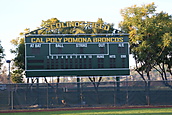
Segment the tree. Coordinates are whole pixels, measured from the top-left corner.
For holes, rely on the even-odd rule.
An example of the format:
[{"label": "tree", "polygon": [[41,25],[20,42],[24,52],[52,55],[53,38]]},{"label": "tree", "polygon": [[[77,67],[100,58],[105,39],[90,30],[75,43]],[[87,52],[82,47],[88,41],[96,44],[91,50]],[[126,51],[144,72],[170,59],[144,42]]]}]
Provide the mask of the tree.
[{"label": "tree", "polygon": [[4,65],[2,69],[1,69],[0,82],[4,84],[10,83],[9,82],[7,72],[7,67],[5,66]]},{"label": "tree", "polygon": [[150,88],[150,82],[149,82],[151,79],[150,72],[154,67],[161,75],[163,81],[164,79],[164,84],[172,88],[165,80],[168,80],[166,75],[167,69],[166,69],[168,66],[168,70],[171,70],[171,65],[170,67],[168,63],[172,61],[169,57],[172,54],[168,51],[172,51],[171,47],[172,41],[171,37],[172,35],[172,29],[171,25],[172,23],[171,16],[164,12],[156,13],[156,7],[153,2],[152,4],[144,5],[140,6],[140,7],[135,5],[121,10],[121,16],[122,14],[124,20],[119,24],[122,30],[130,34],[129,36],[130,40],[130,49],[136,62],[136,67],[135,69],[140,75],[145,82],[145,87],[147,104],[149,105],[150,103],[150,96],[149,92]]},{"label": "tree", "polygon": [[[169,72],[171,71],[171,57],[172,46],[171,48],[172,40],[172,28],[171,24],[172,24],[171,16],[164,12],[156,13],[156,7],[153,2],[152,4],[144,5],[140,6],[140,7],[135,5],[121,10],[121,16],[122,14],[124,20],[119,24],[120,28],[127,33],[129,33],[130,43],[130,48],[134,58],[136,62],[136,66],[135,70],[139,73],[144,81],[149,80],[151,80],[150,73],[150,71],[158,66],[160,67],[156,70],[160,70],[164,72],[163,75],[167,75],[164,73],[167,72],[167,67]],[[167,80],[167,78],[162,76],[162,80]],[[165,70],[165,66],[166,64],[166,68]],[[146,72],[146,76],[144,75]]]},{"label": "tree", "polygon": [[14,53],[15,54],[15,58],[13,59],[15,68],[13,70],[11,74],[12,81],[15,83],[22,83],[23,81],[24,72],[23,71],[25,70],[25,66],[24,64],[25,60],[25,56],[23,55],[25,55],[25,51],[24,38],[19,38],[11,40],[11,43],[17,48],[13,50],[11,48],[11,53]]},{"label": "tree", "polygon": [[1,44],[1,40],[0,43],[0,70],[2,65],[3,65],[2,60],[4,58],[5,54],[4,55],[4,50]]},{"label": "tree", "polygon": [[21,69],[16,69],[18,70],[13,70],[11,76],[11,80],[12,78],[13,83],[23,83],[23,70]]},{"label": "tree", "polygon": [[0,65],[1,73],[0,78],[0,82],[7,83],[7,77],[5,73],[5,69],[3,68],[2,70],[1,66],[3,65],[2,61],[5,55],[4,52],[4,50],[1,44],[1,40],[0,43]]}]

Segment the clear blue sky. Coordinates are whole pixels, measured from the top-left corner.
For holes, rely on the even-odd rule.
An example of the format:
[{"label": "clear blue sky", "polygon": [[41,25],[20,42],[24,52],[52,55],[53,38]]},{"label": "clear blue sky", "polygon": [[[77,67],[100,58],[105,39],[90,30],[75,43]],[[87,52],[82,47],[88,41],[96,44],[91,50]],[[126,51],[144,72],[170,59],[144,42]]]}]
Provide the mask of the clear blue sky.
[{"label": "clear blue sky", "polygon": [[135,4],[139,5],[144,4],[146,4],[154,2],[157,7],[157,12],[163,11],[172,14],[172,0],[0,0],[0,37],[1,43],[5,50],[6,58],[7,59],[12,59],[14,56],[10,54],[10,49],[14,48],[10,43],[11,40],[16,38],[19,37],[19,33],[23,31],[26,28],[30,28],[31,30],[35,29],[40,26],[42,20],[46,20],[52,18],[57,18],[61,21],[91,21],[95,22],[98,18],[102,18],[105,22],[112,23],[114,23],[116,28],[118,27],[118,22],[122,21],[122,17],[120,15],[120,10],[126,7],[129,7]]}]

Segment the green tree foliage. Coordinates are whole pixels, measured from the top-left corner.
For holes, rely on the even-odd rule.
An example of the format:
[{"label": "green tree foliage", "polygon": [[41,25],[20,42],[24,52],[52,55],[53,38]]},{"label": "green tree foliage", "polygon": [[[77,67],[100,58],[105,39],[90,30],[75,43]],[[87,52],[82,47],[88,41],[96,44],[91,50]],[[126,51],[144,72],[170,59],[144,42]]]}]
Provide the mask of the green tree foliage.
[{"label": "green tree foliage", "polygon": [[24,54],[25,56],[25,51],[24,38],[19,38],[11,40],[11,43],[17,48],[13,50],[11,48],[11,53],[14,53],[15,54],[15,58],[13,60],[15,68],[14,69],[11,74],[12,82],[17,83],[22,83],[23,81],[23,72],[25,68],[24,61],[25,63],[25,58]]},{"label": "green tree foliage", "polygon": [[1,40],[0,43],[0,70],[1,68],[1,67],[3,63],[2,62],[3,57],[4,59],[5,53],[4,55],[4,50],[1,44]]},{"label": "green tree foliage", "polygon": [[[172,51],[172,24],[172,20],[171,16],[164,12],[156,13],[156,7],[153,3],[145,5],[139,6],[135,5],[121,10],[121,16],[122,14],[124,20],[119,24],[120,28],[127,33],[129,33],[131,53],[132,53],[136,61],[136,68],[135,70],[140,74],[143,79],[144,80],[149,79],[147,80],[151,80],[150,76],[149,74],[152,69],[152,68],[156,68],[159,72],[162,72],[162,79],[167,81],[166,72],[171,72],[171,68],[172,58],[171,59]],[[148,76],[144,77],[144,73],[148,74],[146,75]]]},{"label": "green tree foliage", "polygon": [[12,82],[15,83],[23,83],[23,70],[22,69],[19,69],[12,71],[11,78]]},{"label": "green tree foliage", "polygon": [[25,58],[24,57],[25,51],[24,38],[16,38],[18,39],[14,39],[10,42],[17,47],[16,48],[15,50],[11,50],[11,52],[15,54],[16,57],[15,57],[13,61],[15,62],[15,64],[14,62],[15,66],[19,68],[24,70],[25,68],[23,61],[24,62],[25,62]]}]

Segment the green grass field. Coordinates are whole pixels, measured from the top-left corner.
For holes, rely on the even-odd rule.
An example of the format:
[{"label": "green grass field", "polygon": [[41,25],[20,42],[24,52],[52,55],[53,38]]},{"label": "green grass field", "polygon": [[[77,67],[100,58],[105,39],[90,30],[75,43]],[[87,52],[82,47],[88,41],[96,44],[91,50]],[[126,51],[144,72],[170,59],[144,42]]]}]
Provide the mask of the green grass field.
[{"label": "green grass field", "polygon": [[101,110],[79,110],[63,111],[56,111],[40,112],[27,112],[23,113],[25,112],[17,113],[0,113],[0,115],[172,115],[172,108],[140,108],[138,109],[113,109],[107,110],[109,109]]}]

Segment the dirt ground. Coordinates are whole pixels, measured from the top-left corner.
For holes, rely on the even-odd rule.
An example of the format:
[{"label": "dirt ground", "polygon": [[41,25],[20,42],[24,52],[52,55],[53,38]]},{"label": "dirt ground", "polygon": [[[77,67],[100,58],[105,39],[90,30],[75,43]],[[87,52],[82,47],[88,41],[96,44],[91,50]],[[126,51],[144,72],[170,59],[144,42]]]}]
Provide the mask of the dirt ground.
[{"label": "dirt ground", "polygon": [[65,108],[61,108],[47,109],[43,108],[45,109],[29,109],[15,110],[16,109],[12,110],[0,110],[0,113],[9,113],[24,112],[37,112],[52,111],[67,111],[82,110],[98,110],[102,109],[100,110],[105,109],[129,109],[144,108],[163,108],[172,107],[172,105],[168,106],[128,106],[114,107],[77,107]]}]

